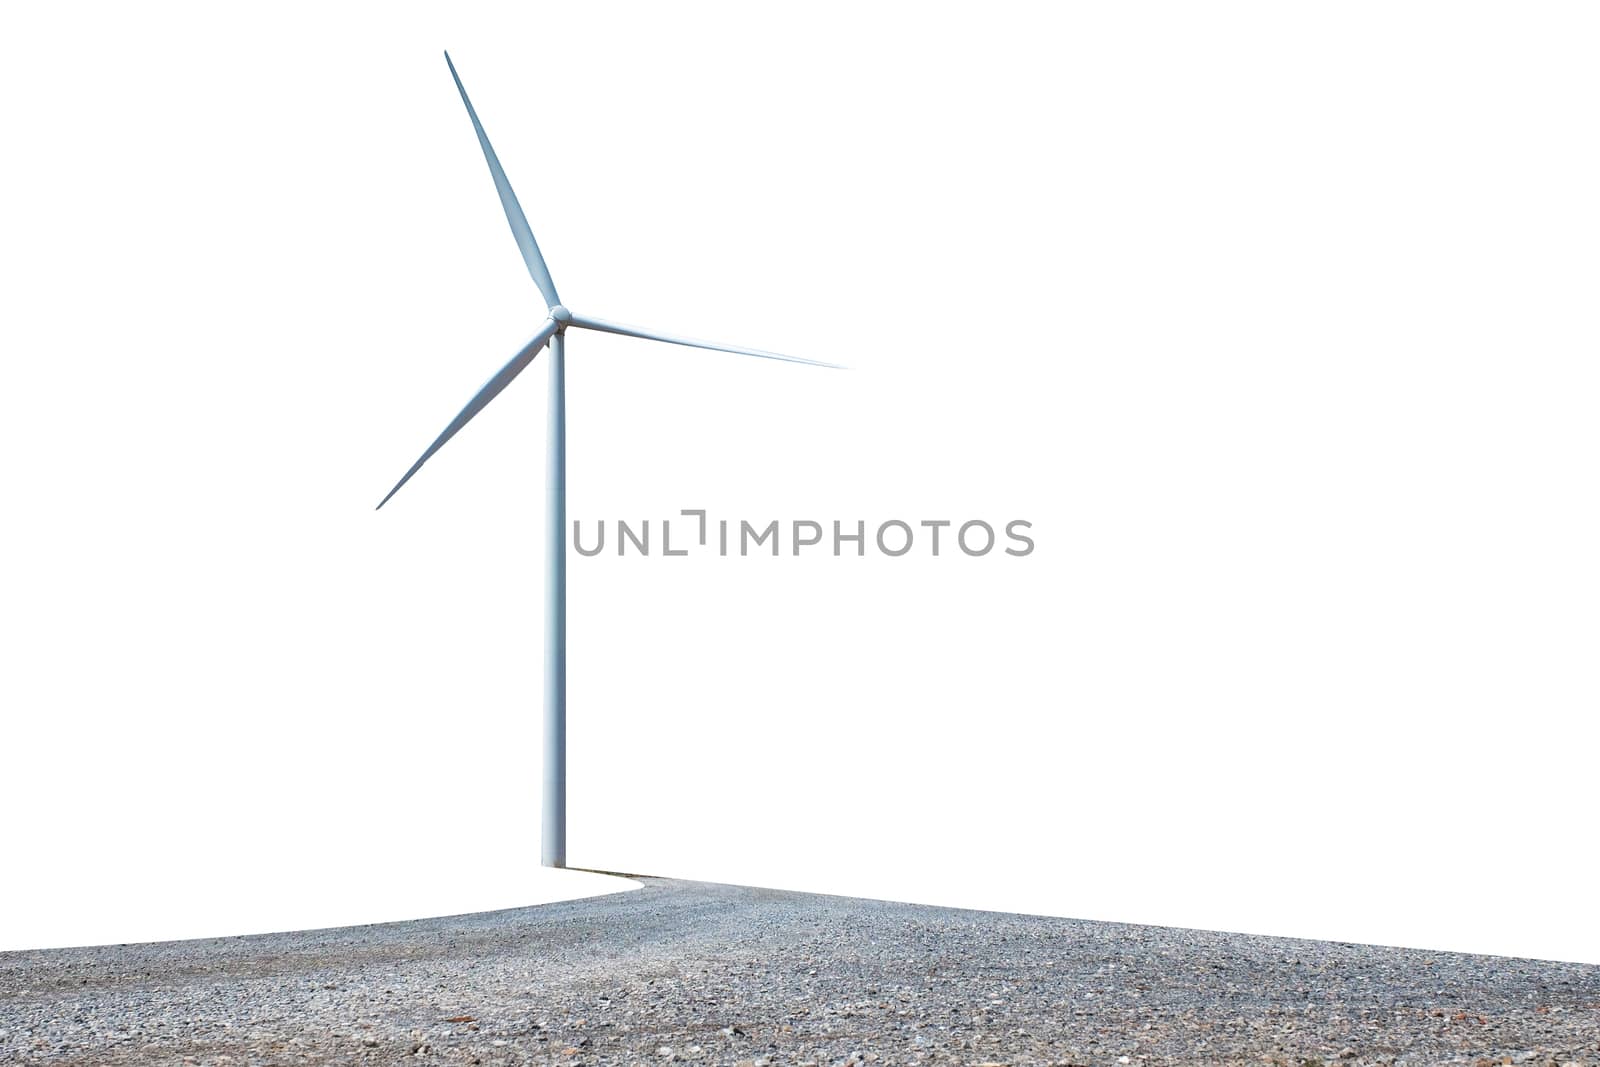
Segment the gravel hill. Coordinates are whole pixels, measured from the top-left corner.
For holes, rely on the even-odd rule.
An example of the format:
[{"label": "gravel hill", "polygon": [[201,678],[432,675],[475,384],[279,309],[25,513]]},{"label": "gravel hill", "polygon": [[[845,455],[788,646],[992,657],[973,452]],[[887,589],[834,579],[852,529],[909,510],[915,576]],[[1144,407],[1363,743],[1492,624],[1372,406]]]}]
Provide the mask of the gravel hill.
[{"label": "gravel hill", "polygon": [[1600,1066],[1600,967],[958,910],[641,877],[643,890],[538,907],[367,927],[144,945],[0,953],[0,1063],[41,1065],[560,1064],[936,1064],[1580,1064]]}]

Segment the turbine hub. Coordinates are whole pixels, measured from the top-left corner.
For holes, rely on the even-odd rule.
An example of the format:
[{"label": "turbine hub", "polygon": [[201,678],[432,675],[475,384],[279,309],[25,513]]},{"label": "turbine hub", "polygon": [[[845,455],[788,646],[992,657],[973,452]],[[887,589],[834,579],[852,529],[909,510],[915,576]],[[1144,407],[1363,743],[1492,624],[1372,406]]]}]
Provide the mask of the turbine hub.
[{"label": "turbine hub", "polygon": [[549,309],[549,316],[560,325],[564,328],[570,321],[572,316],[570,311],[563,305],[557,304]]}]

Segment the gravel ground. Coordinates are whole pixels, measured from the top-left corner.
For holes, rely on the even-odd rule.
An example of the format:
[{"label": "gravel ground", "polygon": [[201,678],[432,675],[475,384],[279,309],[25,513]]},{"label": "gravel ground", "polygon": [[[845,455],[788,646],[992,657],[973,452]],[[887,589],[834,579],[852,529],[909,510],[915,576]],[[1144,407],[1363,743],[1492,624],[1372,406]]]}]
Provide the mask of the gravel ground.
[{"label": "gravel ground", "polygon": [[957,910],[641,877],[643,890],[529,908],[377,926],[184,942],[0,954],[0,1062],[7,1064],[406,1064],[811,1064],[1127,1064],[1600,1063],[1600,967]]}]

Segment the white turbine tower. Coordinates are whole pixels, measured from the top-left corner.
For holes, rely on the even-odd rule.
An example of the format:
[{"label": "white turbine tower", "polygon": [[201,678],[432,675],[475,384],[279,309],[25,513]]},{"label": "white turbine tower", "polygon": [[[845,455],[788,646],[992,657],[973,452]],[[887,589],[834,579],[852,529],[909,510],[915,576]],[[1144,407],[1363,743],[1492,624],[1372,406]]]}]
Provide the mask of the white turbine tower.
[{"label": "white turbine tower", "polygon": [[547,303],[548,316],[528,343],[503,367],[489,379],[377,506],[381,508],[430,458],[529,365],[547,344],[550,349],[549,413],[547,435],[547,572],[543,764],[542,861],[544,866],[565,867],[566,598],[564,336],[570,326],[693,347],[826,367],[839,366],[760,350],[701,341],[574,314],[563,306],[529,225],[447,52],[445,57],[480,144],[514,236],[530,274]]}]

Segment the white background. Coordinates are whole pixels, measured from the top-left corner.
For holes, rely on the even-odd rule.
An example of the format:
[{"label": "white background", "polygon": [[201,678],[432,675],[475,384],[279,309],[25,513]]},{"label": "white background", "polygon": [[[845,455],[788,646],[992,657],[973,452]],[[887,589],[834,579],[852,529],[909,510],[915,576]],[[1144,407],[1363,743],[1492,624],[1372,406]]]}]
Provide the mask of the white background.
[{"label": "white background", "polygon": [[1593,918],[1600,425],[1596,12],[1586,5],[1265,4],[828,7],[533,5],[428,15],[397,7],[6,8],[0,218],[0,443],[5,453],[0,597],[4,945],[86,940],[222,902],[191,935],[301,925],[285,899],[324,905],[327,922],[405,886],[443,912],[517,901],[536,845],[545,375],[539,362],[378,514],[372,505],[543,317],[439,51],[449,46],[532,222],[566,303],[580,312],[850,364],[844,374],[582,333],[568,342],[570,516],[659,520],[696,506],[735,520],[1029,519],[1039,548],[1029,557],[572,558],[570,862],[579,866],[1012,910],[1600,962]]}]

